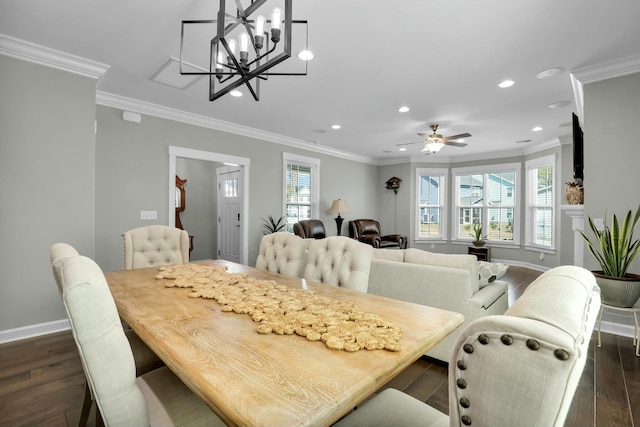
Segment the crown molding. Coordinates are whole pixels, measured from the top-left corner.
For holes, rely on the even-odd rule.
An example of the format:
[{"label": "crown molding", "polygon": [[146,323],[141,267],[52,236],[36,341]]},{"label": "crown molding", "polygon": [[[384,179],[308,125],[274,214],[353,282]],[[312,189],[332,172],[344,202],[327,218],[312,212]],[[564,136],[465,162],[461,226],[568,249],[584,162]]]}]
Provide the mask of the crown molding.
[{"label": "crown molding", "polygon": [[570,72],[571,74],[584,85],[613,78],[640,72],[640,54],[638,54],[593,65],[578,68]]},{"label": "crown molding", "polygon": [[319,145],[273,133],[212,118],[147,102],[121,96],[101,91],[96,91],[96,104],[144,114],[151,116],[221,131],[284,145],[354,161],[375,165],[379,164],[375,158],[355,154]]},{"label": "crown molding", "polygon": [[59,51],[2,34],[0,34],[0,54],[33,63],[53,68],[79,75],[95,79],[101,78],[111,66]]},{"label": "crown molding", "polygon": [[640,72],[640,54],[625,57],[593,65],[578,68],[570,72],[576,105],[578,110],[577,115],[582,120],[584,116],[584,98],[583,85],[593,83]]}]

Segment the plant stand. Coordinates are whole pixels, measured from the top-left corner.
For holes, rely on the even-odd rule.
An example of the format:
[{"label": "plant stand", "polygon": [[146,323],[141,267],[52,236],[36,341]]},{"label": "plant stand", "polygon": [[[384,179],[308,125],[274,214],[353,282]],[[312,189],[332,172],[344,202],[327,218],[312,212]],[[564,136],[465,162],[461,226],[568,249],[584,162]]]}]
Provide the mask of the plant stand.
[{"label": "plant stand", "polygon": [[609,305],[602,303],[599,315],[598,322],[598,347],[601,347],[601,339],[600,335],[602,316],[604,308],[610,309],[628,312],[631,312],[634,318],[635,327],[634,332],[633,344],[635,347],[635,355],[640,357],[640,331],[637,314],[640,313],[640,306],[628,307],[621,307]]}]

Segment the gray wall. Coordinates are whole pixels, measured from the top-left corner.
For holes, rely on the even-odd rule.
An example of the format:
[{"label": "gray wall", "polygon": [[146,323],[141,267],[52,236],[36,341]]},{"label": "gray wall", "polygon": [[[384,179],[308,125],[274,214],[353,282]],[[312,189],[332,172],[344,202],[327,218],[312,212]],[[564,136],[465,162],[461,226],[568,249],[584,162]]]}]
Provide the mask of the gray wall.
[{"label": "gray wall", "polygon": [[[333,199],[339,197],[347,200],[354,215],[378,216],[376,187],[377,167],[269,142],[149,116],[143,116],[140,125],[123,121],[121,110],[99,105],[96,110],[98,125],[96,145],[96,260],[106,271],[122,269],[122,233],[128,229],[154,223],[168,224],[168,146],[176,146],[241,157],[250,158],[249,195],[249,263],[254,265],[262,233],[262,217],[282,215],[282,151],[320,159],[320,218],[324,221],[329,235],[335,234],[335,223],[332,216],[326,213]],[[140,210],[157,210],[158,221],[140,221]],[[187,196],[187,210],[191,199]],[[199,242],[197,235],[193,246]]]},{"label": "gray wall", "polygon": [[25,62],[0,55],[0,201],[0,269],[2,276],[0,287],[0,331],[35,324],[67,318],[52,276],[49,260],[49,247],[56,242],[67,242],[87,256],[94,257],[94,167],[95,151],[94,128],[96,82],[92,79]]},{"label": "gray wall", "polygon": [[[584,90],[585,105],[584,120],[585,180],[585,215],[594,218],[602,218],[606,209],[609,222],[613,213],[622,216],[629,210],[635,211],[640,203],[640,169],[639,165],[640,137],[638,123],[640,108],[640,73],[585,85]],[[591,255],[585,249],[585,265],[592,269],[599,269]],[[629,272],[640,274],[640,260],[636,259]],[[588,236],[593,236],[589,230]]]}]

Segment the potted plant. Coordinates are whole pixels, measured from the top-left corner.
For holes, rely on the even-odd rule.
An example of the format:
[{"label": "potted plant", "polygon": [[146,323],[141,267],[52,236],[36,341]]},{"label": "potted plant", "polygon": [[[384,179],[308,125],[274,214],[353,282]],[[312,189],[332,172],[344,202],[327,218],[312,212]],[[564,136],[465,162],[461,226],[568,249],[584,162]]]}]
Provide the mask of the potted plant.
[{"label": "potted plant", "polygon": [[264,236],[265,235],[270,234],[281,231],[286,225],[284,221],[285,216],[282,216],[276,221],[270,214],[267,219],[262,218],[263,222],[264,222],[262,226]]},{"label": "potted plant", "polygon": [[486,235],[483,236],[482,231],[483,233],[483,228],[482,224],[477,223],[473,226],[471,235],[474,239],[472,243],[475,247],[480,247],[484,246],[485,242]]},{"label": "potted plant", "polygon": [[605,225],[601,230],[597,228],[591,217],[588,218],[589,225],[596,238],[595,244],[581,231],[581,235],[585,240],[589,251],[599,264],[602,270],[593,272],[601,289],[602,299],[605,304],[621,307],[632,307],[640,297],[640,275],[627,273],[628,268],[640,251],[640,241],[633,236],[636,225],[640,222],[640,205],[634,216],[629,209],[621,224],[614,213],[610,226],[606,224],[606,211],[604,218]]}]

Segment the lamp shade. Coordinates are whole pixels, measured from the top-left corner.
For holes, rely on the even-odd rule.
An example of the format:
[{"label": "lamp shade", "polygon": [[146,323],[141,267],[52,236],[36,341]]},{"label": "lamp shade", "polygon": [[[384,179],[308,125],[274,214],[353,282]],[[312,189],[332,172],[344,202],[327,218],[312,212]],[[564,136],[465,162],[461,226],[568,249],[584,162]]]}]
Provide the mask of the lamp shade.
[{"label": "lamp shade", "polygon": [[332,205],[328,211],[328,213],[337,214],[346,213],[350,213],[350,211],[345,201],[341,199],[338,199],[333,201]]}]

